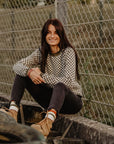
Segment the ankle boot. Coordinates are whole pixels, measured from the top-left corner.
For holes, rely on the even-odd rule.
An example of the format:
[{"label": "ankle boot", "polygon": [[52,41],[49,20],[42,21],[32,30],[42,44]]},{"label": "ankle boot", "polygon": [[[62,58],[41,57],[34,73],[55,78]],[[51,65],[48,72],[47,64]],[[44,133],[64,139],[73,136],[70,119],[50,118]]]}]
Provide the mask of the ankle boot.
[{"label": "ankle boot", "polygon": [[17,116],[18,112],[14,110],[5,108],[1,108],[0,111],[1,111],[9,115],[15,119],[17,123]]},{"label": "ankle boot", "polygon": [[31,127],[37,130],[43,134],[44,136],[48,136],[50,132],[50,130],[52,127],[52,125],[53,121],[47,117],[45,117],[41,122],[34,124],[31,125]]}]

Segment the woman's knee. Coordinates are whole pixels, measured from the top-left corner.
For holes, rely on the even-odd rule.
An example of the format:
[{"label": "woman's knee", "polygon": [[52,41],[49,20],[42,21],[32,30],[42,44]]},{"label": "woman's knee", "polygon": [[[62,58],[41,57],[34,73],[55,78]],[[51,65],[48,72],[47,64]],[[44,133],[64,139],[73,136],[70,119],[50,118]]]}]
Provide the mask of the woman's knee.
[{"label": "woman's knee", "polygon": [[[76,99],[76,103],[74,99],[73,103],[70,104],[70,105],[67,103],[65,103],[65,113],[68,114],[75,114],[79,112],[82,108],[83,104],[82,106],[82,101],[80,97],[77,102],[77,100]],[[70,101],[70,100],[69,99],[69,101]]]}]

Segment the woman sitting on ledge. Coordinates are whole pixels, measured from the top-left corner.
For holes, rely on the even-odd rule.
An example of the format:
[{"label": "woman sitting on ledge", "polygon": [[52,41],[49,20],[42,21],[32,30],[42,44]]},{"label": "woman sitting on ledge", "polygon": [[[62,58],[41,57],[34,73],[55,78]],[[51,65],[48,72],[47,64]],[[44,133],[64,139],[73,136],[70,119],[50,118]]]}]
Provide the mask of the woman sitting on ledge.
[{"label": "woman sitting on ledge", "polygon": [[16,76],[12,90],[10,105],[8,110],[7,111],[4,109],[0,109],[0,111],[2,111],[10,115],[17,121],[17,116],[19,108],[20,102],[24,93],[24,90],[27,89],[28,91],[37,102],[46,110],[46,114],[44,119],[40,122],[35,124],[32,124],[31,127],[41,132],[44,136],[48,136],[49,133],[53,123],[59,113],[68,114],[74,114],[78,112],[79,112],[82,107],[82,99],[81,101],[82,93],[82,89],[78,82],[79,78],[78,67],[78,59],[76,51],[72,46],[68,40],[65,33],[64,29],[61,23],[58,19],[50,19],[45,22],[45,23],[41,32],[41,47],[36,50],[30,55],[28,57],[24,58],[16,63],[13,68],[16,74]]}]

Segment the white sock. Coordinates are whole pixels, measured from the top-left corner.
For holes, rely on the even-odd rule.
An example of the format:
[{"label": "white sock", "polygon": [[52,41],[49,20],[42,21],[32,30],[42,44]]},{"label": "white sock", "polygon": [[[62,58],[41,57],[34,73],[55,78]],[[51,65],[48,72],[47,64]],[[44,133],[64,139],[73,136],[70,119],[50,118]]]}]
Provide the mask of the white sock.
[{"label": "white sock", "polygon": [[19,109],[16,104],[15,101],[12,101],[10,104],[9,110],[10,109],[11,110],[15,110],[17,113]]},{"label": "white sock", "polygon": [[57,118],[56,117],[55,113],[54,113],[50,111],[46,114],[46,118],[47,117],[53,121]]}]

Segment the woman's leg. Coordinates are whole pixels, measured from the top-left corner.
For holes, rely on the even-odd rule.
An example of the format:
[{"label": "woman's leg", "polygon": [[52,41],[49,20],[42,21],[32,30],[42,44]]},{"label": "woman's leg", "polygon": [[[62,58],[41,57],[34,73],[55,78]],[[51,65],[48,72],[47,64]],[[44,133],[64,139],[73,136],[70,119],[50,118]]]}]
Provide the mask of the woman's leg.
[{"label": "woman's leg", "polygon": [[11,97],[11,101],[15,101],[18,106],[19,106],[21,100],[23,96],[25,89],[25,87],[28,91],[33,97],[42,107],[47,108],[49,104],[50,99],[52,94],[52,88],[51,88],[46,84],[41,84],[37,85],[33,83],[31,79],[28,77],[24,77],[17,75],[16,75],[14,83],[12,90]]},{"label": "woman's leg", "polygon": [[71,114],[79,112],[79,111],[82,107],[82,102],[81,97],[76,95],[72,92],[70,90],[67,86],[62,83],[58,83],[58,85],[57,83],[53,89],[53,91],[50,103],[48,109],[52,109],[52,108],[56,110],[58,112],[67,114]]},{"label": "woman's leg", "polygon": [[11,101],[15,101],[18,106],[19,106],[21,100],[25,89],[26,88],[33,97],[40,105],[46,109],[54,109],[58,112],[65,113],[76,113],[80,110],[82,106],[82,102],[80,97],[75,95],[71,92],[67,86],[62,83],[57,83],[53,89],[48,86],[47,84],[43,84],[35,85],[31,80],[29,77],[24,77],[17,75],[16,76],[13,87],[11,97]]},{"label": "woman's leg", "polygon": [[16,101],[14,102],[18,105],[16,106],[19,106],[21,100],[26,86],[26,77],[22,77],[18,75],[16,75],[12,89],[11,96],[11,101]]}]

